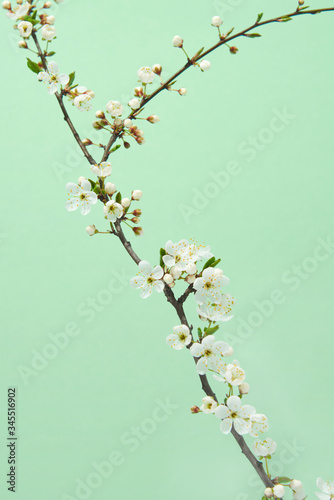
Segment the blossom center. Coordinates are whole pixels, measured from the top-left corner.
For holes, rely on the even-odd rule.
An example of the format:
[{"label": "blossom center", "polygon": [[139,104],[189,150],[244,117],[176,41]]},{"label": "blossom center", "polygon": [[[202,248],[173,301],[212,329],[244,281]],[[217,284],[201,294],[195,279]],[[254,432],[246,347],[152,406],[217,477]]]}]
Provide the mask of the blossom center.
[{"label": "blossom center", "polygon": [[231,414],[231,416],[233,419],[238,417],[238,413],[234,412]]},{"label": "blossom center", "polygon": [[206,357],[207,355],[207,357],[211,356],[212,352],[211,350],[207,349],[206,349],[204,353]]},{"label": "blossom center", "polygon": [[155,280],[151,277],[150,276],[147,280],[148,285],[149,284],[152,284],[154,281]]}]

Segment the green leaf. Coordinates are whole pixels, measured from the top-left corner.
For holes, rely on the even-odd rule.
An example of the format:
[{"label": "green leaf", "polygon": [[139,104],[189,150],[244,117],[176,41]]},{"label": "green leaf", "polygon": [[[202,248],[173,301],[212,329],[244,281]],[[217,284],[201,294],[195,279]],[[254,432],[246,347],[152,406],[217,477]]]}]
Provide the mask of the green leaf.
[{"label": "green leaf", "polygon": [[122,197],[121,193],[119,191],[116,196],[116,201],[117,203],[121,203]]},{"label": "green leaf", "polygon": [[110,153],[112,153],[118,150],[121,146],[120,144],[115,146],[110,150]]},{"label": "green leaf", "polygon": [[97,182],[94,187],[93,189],[92,187],[93,193],[94,191],[97,195],[98,194],[102,191],[101,190],[100,186]]},{"label": "green leaf", "polygon": [[33,62],[31,59],[27,58],[27,65],[30,70],[37,74],[41,72],[42,70],[37,63]]},{"label": "green leaf", "polygon": [[280,483],[290,483],[292,480],[289,478],[284,476],[282,477],[278,477],[279,484]]},{"label": "green leaf", "polygon": [[212,335],[216,332],[218,331],[219,327],[219,325],[214,326],[216,327],[212,327],[204,329],[205,333],[204,337],[211,335]]},{"label": "green leaf", "polygon": [[87,180],[91,183],[92,189],[93,189],[97,183],[97,182],[94,181],[90,179]]},{"label": "green leaf", "polygon": [[255,23],[259,23],[261,20],[263,16],[263,13],[259,13],[257,18],[257,22]]},{"label": "green leaf", "polygon": [[287,22],[292,20],[292,18],[288,16],[284,16],[277,21],[282,22]]},{"label": "green leaf", "polygon": [[52,52],[48,52],[47,56],[52,56],[56,54],[56,52],[54,51],[50,51]]},{"label": "green leaf", "polygon": [[30,16],[26,16],[28,15],[22,17],[22,19],[26,21],[31,23],[34,26],[40,23],[39,22],[39,21]]},{"label": "green leaf", "polygon": [[36,19],[37,13],[37,9],[35,9],[31,16],[33,19]]},{"label": "green leaf", "polygon": [[202,339],[203,335],[201,328],[198,328],[198,336],[200,340]]},{"label": "green leaf", "polygon": [[226,38],[233,32],[235,28],[234,27],[229,31],[227,32],[224,38]]},{"label": "green leaf", "polygon": [[204,49],[204,47],[203,47],[193,56],[192,60],[195,61],[198,59],[198,58],[202,53]]},{"label": "green leaf", "polygon": [[302,7],[301,7],[297,10],[301,11],[309,8],[309,6],[304,6]]},{"label": "green leaf", "polygon": [[256,33],[250,33],[252,34],[247,34],[244,36],[251,38],[255,38],[260,37],[263,35]]},{"label": "green leaf", "polygon": [[217,259],[219,260],[215,260],[211,265],[211,267],[216,267],[221,261],[221,259]]},{"label": "green leaf", "polygon": [[75,71],[69,74],[69,81],[68,86],[71,87],[75,79]]},{"label": "green leaf", "polygon": [[213,257],[209,259],[204,265],[202,270],[203,272],[206,268],[211,267],[211,266],[215,261],[215,257]]},{"label": "green leaf", "polygon": [[160,251],[160,266],[163,267],[165,266],[165,263],[163,261],[163,256],[166,255],[166,252],[164,248],[161,248]]}]

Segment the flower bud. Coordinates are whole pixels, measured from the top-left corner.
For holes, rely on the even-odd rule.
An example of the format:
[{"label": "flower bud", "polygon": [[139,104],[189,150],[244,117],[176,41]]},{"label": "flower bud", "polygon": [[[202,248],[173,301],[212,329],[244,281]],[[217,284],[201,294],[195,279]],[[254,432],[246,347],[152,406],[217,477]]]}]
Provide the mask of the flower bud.
[{"label": "flower bud", "polygon": [[125,141],[124,140],[123,144],[126,149],[128,149],[132,146],[131,145],[129,142]]},{"label": "flower bud", "polygon": [[140,209],[136,209],[132,212],[134,216],[136,216],[140,217],[142,214],[142,210]]},{"label": "flower bud", "polygon": [[266,488],[264,492],[264,495],[268,498],[272,498],[273,496],[273,492],[271,488]]},{"label": "flower bud", "polygon": [[94,121],[92,124],[93,128],[97,130],[101,130],[102,128],[102,127],[99,121]]},{"label": "flower bud", "polygon": [[160,119],[157,115],[152,115],[148,117],[147,120],[148,121],[153,124],[156,123],[157,123],[161,120]]},{"label": "flower bud", "polygon": [[167,284],[172,284],[174,281],[173,276],[170,274],[166,273],[163,278],[163,281]]},{"label": "flower bud", "polygon": [[181,276],[182,272],[182,271],[177,268],[174,266],[173,266],[170,271],[170,274],[174,277],[172,278],[177,279]]},{"label": "flower bud", "polygon": [[172,41],[174,47],[182,48],[183,46],[183,40],[180,36],[176,35],[176,37],[175,35]]},{"label": "flower bud", "polygon": [[114,121],[114,125],[117,127],[121,126],[122,124],[123,126],[123,122],[121,118],[116,118]]},{"label": "flower bud", "polygon": [[113,183],[109,182],[108,181],[105,185],[105,191],[108,195],[112,195],[117,191],[116,187]]},{"label": "flower bud", "polygon": [[294,479],[290,482],[290,486],[292,490],[296,491],[304,487],[303,486],[303,485],[301,481],[299,480]]},{"label": "flower bud", "polygon": [[81,142],[86,146],[88,146],[92,144],[92,141],[90,139],[86,138]]},{"label": "flower bud", "polygon": [[9,1],[3,1],[2,4],[2,8],[4,9],[11,10],[11,2]]},{"label": "flower bud", "polygon": [[96,225],[90,225],[86,227],[86,231],[89,236],[91,236],[97,233],[98,232],[95,226]]},{"label": "flower bud", "polygon": [[97,110],[95,114],[96,118],[103,119],[105,119],[105,113],[101,110]]},{"label": "flower bud", "polygon": [[162,66],[159,64],[154,64],[152,67],[153,72],[158,75],[160,76],[162,71]]},{"label": "flower bud", "polygon": [[274,495],[278,498],[283,498],[285,494],[285,489],[283,485],[279,484],[274,486],[273,491]]},{"label": "flower bud", "polygon": [[245,395],[249,393],[249,391],[250,387],[248,383],[241,383],[243,384],[239,385],[239,391],[240,395]]},{"label": "flower bud", "polygon": [[191,409],[190,408],[192,414],[196,414],[202,411],[200,409],[198,406],[192,406]]},{"label": "flower bud", "polygon": [[86,178],[82,176],[81,175],[78,179],[78,185],[81,186],[82,181],[86,180]]},{"label": "flower bud", "polygon": [[178,90],[178,93],[182,96],[186,95],[187,94],[187,90],[186,88],[182,88]]},{"label": "flower bud", "polygon": [[301,7],[304,3],[304,0],[299,0],[298,2]]},{"label": "flower bud", "polygon": [[144,144],[146,142],[144,138],[142,137],[136,137],[136,142],[140,145]]},{"label": "flower bud", "polygon": [[23,2],[23,0],[17,0],[17,4],[21,5]]},{"label": "flower bud", "polygon": [[187,265],[185,269],[187,273],[187,274],[192,275],[196,274],[197,270],[196,264],[192,263],[191,263]]},{"label": "flower bud", "polygon": [[95,94],[94,91],[90,90],[86,91],[85,94],[86,94],[92,98],[95,98]]},{"label": "flower bud", "polygon": [[140,222],[140,218],[138,217],[133,217],[131,220],[132,223],[137,224]]},{"label": "flower bud", "polygon": [[130,100],[128,104],[133,110],[139,109],[140,107],[140,101],[137,99],[134,98]]},{"label": "flower bud", "polygon": [[52,25],[54,24],[55,20],[55,16],[51,15],[49,16],[47,16],[46,20],[47,24]]},{"label": "flower bud", "polygon": [[230,53],[235,54],[238,52],[238,48],[235,46],[231,46],[230,49]]},{"label": "flower bud", "polygon": [[51,1],[47,1],[43,6],[43,8],[51,8],[52,4],[52,3]]},{"label": "flower bud", "polygon": [[143,95],[143,88],[141,87],[136,87],[134,90],[134,95],[137,97],[142,97]]},{"label": "flower bud", "polygon": [[121,200],[121,204],[124,208],[128,208],[130,206],[131,202],[132,201],[128,198],[124,198]]},{"label": "flower bud", "polygon": [[210,62],[206,60],[202,60],[200,64],[200,69],[203,71],[209,70],[211,66],[211,63]]},{"label": "flower bud", "polygon": [[193,284],[195,282],[196,278],[196,276],[194,275],[188,275],[186,278],[186,282],[189,284]]},{"label": "flower bud", "polygon": [[212,23],[211,21],[212,26],[217,27],[221,26],[223,23],[222,19],[218,16],[214,16],[212,19]]},{"label": "flower bud", "polygon": [[124,127],[128,128],[132,127],[133,123],[132,120],[127,118],[127,119],[124,120]]},{"label": "flower bud", "polygon": [[141,190],[135,190],[133,191],[132,192],[132,200],[139,201],[141,198],[143,194]]},{"label": "flower bud", "polygon": [[27,41],[22,40],[18,42],[19,49],[20,48],[27,49],[28,47],[27,43],[25,42]]},{"label": "flower bud", "polygon": [[136,234],[134,235],[141,236],[145,233],[144,232],[142,227],[134,227],[132,228],[134,233]]}]

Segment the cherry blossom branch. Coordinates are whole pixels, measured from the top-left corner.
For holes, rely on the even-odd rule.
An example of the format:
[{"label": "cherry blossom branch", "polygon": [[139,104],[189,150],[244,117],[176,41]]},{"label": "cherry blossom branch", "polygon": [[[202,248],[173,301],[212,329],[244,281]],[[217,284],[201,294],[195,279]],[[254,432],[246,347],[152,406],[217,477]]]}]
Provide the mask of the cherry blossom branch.
[{"label": "cherry blossom branch", "polygon": [[[68,125],[75,139],[83,153],[88,162],[93,165],[97,163],[95,161],[90,154],[80,138],[80,137],[69,115],[63,102],[63,95],[56,92],[55,95],[63,114],[64,118]],[[46,58],[42,50],[40,45],[35,30],[31,34],[38,52],[38,56],[40,57],[42,65],[45,71],[47,71],[47,63]]]},{"label": "cherry blossom branch", "polygon": [[[248,446],[244,438],[235,431],[233,426],[231,432],[242,452],[256,471],[265,486],[271,488],[275,485],[274,484],[265,472],[262,462],[257,459]],[[190,326],[185,313],[183,305],[186,300],[192,291],[192,285],[190,285],[185,293],[177,300],[171,288],[165,283],[164,293],[167,300],[175,310],[182,325],[186,325],[192,332],[192,326]],[[131,244],[126,238],[119,221],[115,222],[115,232],[128,254],[137,265],[142,261],[133,249]],[[218,399],[211,386],[206,375],[199,375],[202,385],[202,389],[207,396],[211,396],[218,404]],[[196,365],[200,358],[194,358],[193,358]]]},{"label": "cherry blossom branch", "polygon": [[[257,21],[252,25],[236,34],[226,37],[222,36],[220,41],[206,51],[201,53],[197,58],[195,53],[195,56],[187,61],[187,63],[151,94],[142,98],[140,106],[136,111],[132,111],[128,117],[130,119],[135,119],[139,112],[153,99],[164,90],[168,90],[171,84],[182,74],[194,64],[194,63],[203,59],[209,54],[218,48],[229,43],[231,41],[247,35],[253,29],[277,22],[284,22],[289,20],[294,17],[302,15],[315,15],[324,12],[334,11],[334,7],[330,8],[324,8],[308,10],[303,10],[299,7],[296,11],[261,22]],[[120,132],[114,132],[105,148],[101,161],[102,162],[106,161],[109,157],[111,148],[120,135]]]}]

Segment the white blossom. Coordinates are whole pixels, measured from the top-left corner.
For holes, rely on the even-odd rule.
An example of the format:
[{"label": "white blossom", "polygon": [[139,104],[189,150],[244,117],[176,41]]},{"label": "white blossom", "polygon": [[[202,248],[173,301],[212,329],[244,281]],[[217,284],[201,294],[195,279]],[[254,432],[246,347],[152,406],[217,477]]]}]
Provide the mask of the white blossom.
[{"label": "white blossom", "polygon": [[167,345],[168,345],[176,350],[180,350],[191,343],[192,339],[189,328],[185,325],[179,325],[181,326],[176,326],[172,329],[174,333],[169,335],[166,340]]},{"label": "white blossom", "polygon": [[131,200],[128,198],[124,198],[121,200],[121,204],[124,208],[128,208],[131,204]]},{"label": "white blossom", "polygon": [[105,217],[112,223],[116,222],[117,219],[121,218],[124,212],[123,206],[113,200],[109,200],[105,205],[103,209]]},{"label": "white blossom", "polygon": [[96,229],[95,225],[90,225],[86,227],[86,231],[89,236],[91,236],[97,233],[97,229]]},{"label": "white blossom", "polygon": [[47,24],[43,26],[41,30],[42,38],[47,41],[50,41],[54,39],[56,35],[56,28],[53,26]]},{"label": "white blossom", "polygon": [[135,110],[139,108],[140,108],[140,101],[138,99],[134,98],[130,100],[128,104],[131,108]]},{"label": "white blossom", "polygon": [[245,372],[240,366],[238,361],[234,359],[233,363],[227,365],[225,373],[224,372],[223,377],[227,383],[233,386],[238,386],[242,384],[245,379]]},{"label": "white blossom", "polygon": [[212,26],[217,27],[221,26],[223,23],[222,19],[218,16],[215,16],[213,17],[211,22]]},{"label": "white blossom", "polygon": [[81,185],[77,185],[71,182],[66,185],[66,190],[67,188],[69,198],[65,205],[66,209],[69,211],[73,211],[77,210],[80,205],[81,215],[87,215],[91,210],[91,205],[96,204],[97,202],[97,194],[91,191],[91,183],[85,179],[81,181]]},{"label": "white blossom", "polygon": [[132,120],[127,118],[127,119],[124,120],[124,127],[129,128],[133,126],[133,124]]},{"label": "white blossom", "polygon": [[132,200],[139,201],[141,198],[143,194],[144,193],[140,190],[133,190],[132,193]]},{"label": "white blossom", "polygon": [[187,90],[186,88],[183,88],[179,89],[178,93],[182,96],[186,95],[187,94]]},{"label": "white blossom", "polygon": [[307,496],[302,483],[300,480],[293,479],[290,483],[290,488],[292,489],[293,493],[293,499],[296,500],[305,500]]},{"label": "white blossom", "polygon": [[216,401],[210,396],[207,396],[202,399],[203,403],[203,404],[200,408],[203,413],[209,414],[214,413],[218,405]]},{"label": "white blossom", "polygon": [[69,76],[65,74],[59,74],[59,69],[57,63],[53,61],[48,63],[47,68],[48,71],[43,71],[38,74],[38,79],[44,83],[47,87],[49,94],[53,94],[59,91],[61,85],[66,85],[69,81]]},{"label": "white blossom", "polygon": [[197,270],[196,264],[194,263],[190,263],[186,265],[185,270],[187,274],[192,275],[196,274]]},{"label": "white blossom", "polygon": [[240,395],[245,395],[249,393],[250,387],[248,383],[245,382],[243,383],[239,386],[239,391]]},{"label": "white blossom", "polygon": [[31,4],[27,2],[23,3],[25,4],[15,6],[13,10],[8,12],[7,11],[7,15],[10,19],[17,20],[27,15],[31,6]]},{"label": "white blossom", "polygon": [[266,457],[270,456],[271,457],[275,452],[277,447],[277,443],[270,438],[266,438],[266,439],[262,441],[260,440],[255,440],[253,444],[253,449],[256,455],[260,457]]},{"label": "white blossom", "polygon": [[138,70],[137,74],[139,79],[142,83],[148,84],[153,82],[155,77],[155,73],[153,71],[150,67],[146,66],[147,67],[142,67]]},{"label": "white blossom", "polygon": [[124,109],[120,102],[111,100],[111,101],[108,102],[106,106],[106,109],[109,114],[114,117],[119,116],[121,116],[124,110]]},{"label": "white blossom", "polygon": [[273,492],[275,497],[278,498],[283,498],[285,494],[285,489],[283,485],[279,484],[273,487]]},{"label": "white blossom", "polygon": [[228,398],[226,406],[224,405],[219,405],[215,412],[215,416],[221,420],[220,429],[225,435],[231,431],[233,425],[237,433],[241,435],[249,433],[250,427],[250,419],[253,414],[255,414],[255,409],[252,405],[247,405],[241,406],[241,399],[237,396],[232,396]]},{"label": "white blossom", "polygon": [[27,21],[21,21],[18,25],[18,30],[21,37],[26,38],[27,38],[31,35],[33,27],[32,23],[31,23]]},{"label": "white blossom", "polygon": [[191,262],[189,251],[189,242],[186,240],[182,240],[174,244],[170,239],[165,246],[166,255],[163,256],[163,261],[168,268],[174,267],[176,272],[176,270],[181,272],[185,270],[187,264]]},{"label": "white blossom", "polygon": [[208,301],[214,303],[220,302],[221,298],[221,287],[229,283],[229,279],[225,276],[223,274],[221,270],[209,267],[202,272],[202,277],[196,279],[194,283],[194,288],[196,291],[195,295],[195,299],[198,304],[203,304]]},{"label": "white blossom", "polygon": [[166,284],[170,284],[174,283],[174,279],[172,275],[167,273],[166,273],[163,278],[163,279]]},{"label": "white blossom", "polygon": [[253,414],[251,418],[251,422],[250,435],[254,437],[259,437],[259,435],[264,433],[268,431],[269,429],[268,418],[263,414]]},{"label": "white blossom", "polygon": [[117,190],[115,184],[111,183],[112,182],[107,182],[105,185],[105,190],[108,195],[113,195]]},{"label": "white blossom", "polygon": [[75,97],[73,101],[74,106],[81,111],[88,111],[91,109],[92,105],[92,97],[89,95],[84,93]]},{"label": "white blossom", "polygon": [[317,492],[316,493],[317,497],[321,500],[330,500],[334,498],[334,481],[326,481],[319,477],[317,480],[317,486],[321,491],[321,493]]},{"label": "white blossom", "polygon": [[232,354],[233,352],[232,348],[226,343],[222,341],[215,341],[214,335],[208,335],[200,343],[196,342],[191,346],[190,351],[193,357],[200,358],[196,365],[197,372],[201,375],[205,374],[209,369],[219,373],[225,371],[226,365],[223,358]]},{"label": "white blossom", "polygon": [[203,71],[209,70],[211,66],[211,63],[210,62],[206,60],[202,60],[200,63],[200,69]]},{"label": "white blossom", "polygon": [[48,25],[53,25],[55,22],[55,16],[51,15],[50,15],[46,17],[46,21]]},{"label": "white blossom", "polygon": [[95,175],[100,178],[104,178],[111,175],[112,169],[111,163],[109,162],[103,162],[100,164],[96,164],[91,166],[91,170],[93,173]]},{"label": "white blossom", "polygon": [[230,294],[222,294],[221,299],[220,297],[220,302],[216,304],[212,304],[208,303],[199,305],[197,309],[199,316],[203,319],[215,322],[218,321],[223,321],[221,322],[229,321],[233,316],[231,312],[234,301]]},{"label": "white blossom", "polygon": [[5,9],[10,10],[11,8],[11,2],[8,0],[4,0],[2,3],[2,8]]},{"label": "white blossom", "polygon": [[182,48],[183,44],[183,40],[180,36],[176,35],[175,37],[174,35],[172,42],[174,47],[177,47]]},{"label": "white blossom", "polygon": [[130,283],[132,287],[141,289],[140,297],[145,298],[149,297],[154,289],[159,293],[163,292],[164,287],[164,283],[161,279],[163,276],[163,271],[161,267],[157,266],[152,269],[152,267],[150,263],[146,261],[141,261],[139,264],[139,273],[135,277],[131,279]]}]

